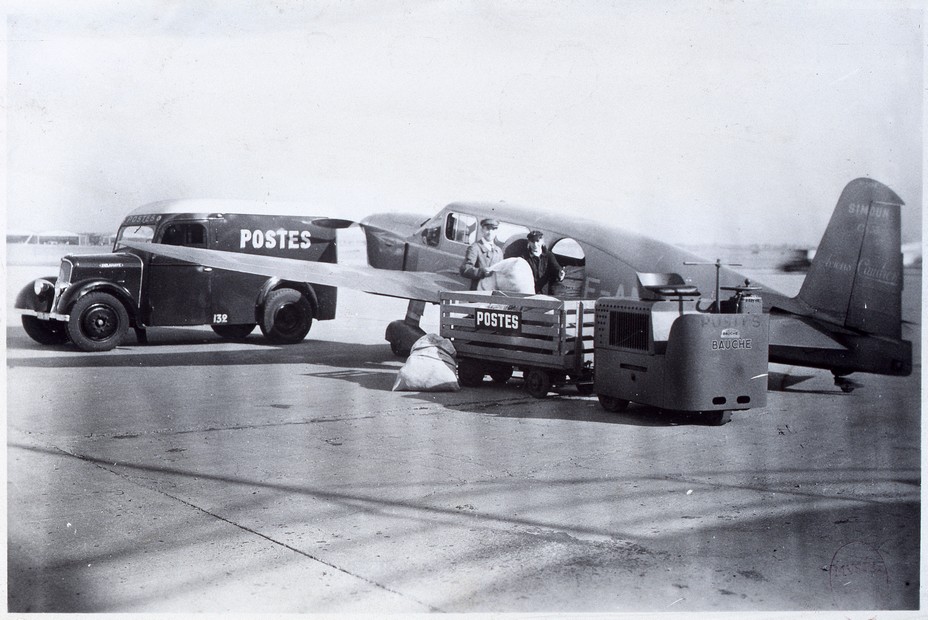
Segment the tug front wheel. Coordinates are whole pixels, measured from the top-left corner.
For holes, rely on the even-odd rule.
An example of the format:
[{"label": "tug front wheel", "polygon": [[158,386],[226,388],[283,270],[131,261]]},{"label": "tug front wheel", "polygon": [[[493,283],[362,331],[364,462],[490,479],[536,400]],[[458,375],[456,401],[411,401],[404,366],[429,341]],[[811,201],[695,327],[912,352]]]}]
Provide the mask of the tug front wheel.
[{"label": "tug front wheel", "polygon": [[707,411],[698,413],[698,419],[704,424],[711,426],[720,426],[728,423],[731,419],[731,412],[727,410],[721,411]]},{"label": "tug front wheel", "polygon": [[601,405],[605,410],[613,413],[623,411],[628,407],[630,401],[601,394],[598,394],[598,399]]}]

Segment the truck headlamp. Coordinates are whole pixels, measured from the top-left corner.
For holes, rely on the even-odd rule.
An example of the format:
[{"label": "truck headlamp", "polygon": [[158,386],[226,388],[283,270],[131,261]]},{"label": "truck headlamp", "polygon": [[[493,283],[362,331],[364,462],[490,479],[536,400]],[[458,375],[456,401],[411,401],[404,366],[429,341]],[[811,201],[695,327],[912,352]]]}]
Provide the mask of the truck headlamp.
[{"label": "truck headlamp", "polygon": [[36,296],[41,296],[45,292],[54,288],[54,286],[47,280],[42,279],[38,279],[34,281],[34,291]]}]

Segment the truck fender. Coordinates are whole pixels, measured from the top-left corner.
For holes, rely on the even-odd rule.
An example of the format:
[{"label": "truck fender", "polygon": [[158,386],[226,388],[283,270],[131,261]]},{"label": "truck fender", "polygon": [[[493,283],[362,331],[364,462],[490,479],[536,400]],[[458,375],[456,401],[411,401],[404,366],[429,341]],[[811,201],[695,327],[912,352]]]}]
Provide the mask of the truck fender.
[{"label": "truck fender", "polygon": [[[54,287],[57,281],[57,276],[49,276],[35,279],[21,289],[16,298],[14,305],[16,309],[28,310],[38,312],[50,312],[54,297]],[[38,293],[36,293],[36,282],[43,281],[49,283]]]},{"label": "truck fender", "polygon": [[128,312],[131,321],[135,321],[137,307],[134,299],[128,290],[107,280],[92,280],[74,283],[63,292],[58,303],[58,312],[68,315],[75,302],[85,295],[92,292],[103,292],[111,294],[121,302]]}]

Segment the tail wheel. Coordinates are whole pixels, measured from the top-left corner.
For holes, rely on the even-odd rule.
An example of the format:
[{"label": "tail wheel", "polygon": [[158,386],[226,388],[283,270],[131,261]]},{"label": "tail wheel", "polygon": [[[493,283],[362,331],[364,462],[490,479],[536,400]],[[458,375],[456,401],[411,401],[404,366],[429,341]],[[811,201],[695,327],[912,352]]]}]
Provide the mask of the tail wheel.
[{"label": "tail wheel", "polygon": [[525,385],[526,389],[531,396],[537,398],[542,398],[546,397],[552,386],[552,380],[550,375],[547,371],[537,368],[530,368],[525,373]]},{"label": "tail wheel", "polygon": [[70,339],[81,351],[108,351],[120,344],[129,327],[128,313],[122,303],[110,294],[101,292],[93,292],[82,296],[72,307],[67,328],[67,333]]},{"label": "tail wheel", "polygon": [[491,369],[489,372],[491,379],[496,383],[504,384],[512,377],[513,371],[513,366],[506,364],[500,364]]},{"label": "tail wheel", "polygon": [[211,326],[214,332],[222,338],[232,340],[240,340],[246,338],[253,331],[256,326],[255,324],[240,324],[228,325],[224,324],[222,325],[213,325]]},{"label": "tail wheel", "polygon": [[293,289],[284,288],[273,291],[268,295],[264,308],[261,325],[261,331],[267,339],[276,344],[294,344],[302,341],[309,332],[313,317],[312,307],[306,299],[300,292]]},{"label": "tail wheel", "polygon": [[630,405],[628,400],[621,399],[599,394],[598,399],[601,405],[605,410],[613,413],[623,411]]},{"label": "tail wheel", "polygon": [[25,331],[30,338],[39,343],[45,345],[57,345],[66,343],[68,339],[67,328],[66,324],[59,321],[41,320],[34,316],[30,315],[22,315],[22,324]]},{"label": "tail wheel", "polygon": [[458,377],[460,384],[464,387],[476,387],[482,384],[485,373],[485,369],[478,361],[471,358],[461,358],[458,362]]}]

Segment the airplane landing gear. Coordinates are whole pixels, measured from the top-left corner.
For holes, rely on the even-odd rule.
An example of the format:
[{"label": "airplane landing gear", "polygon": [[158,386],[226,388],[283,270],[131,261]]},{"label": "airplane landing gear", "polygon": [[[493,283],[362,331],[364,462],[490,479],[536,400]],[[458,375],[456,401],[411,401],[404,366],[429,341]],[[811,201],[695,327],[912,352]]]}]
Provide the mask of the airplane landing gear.
[{"label": "airplane landing gear", "polygon": [[856,388],[861,386],[861,384],[848,378],[846,374],[843,374],[833,371],[835,385],[841,389],[845,393],[851,393]]},{"label": "airplane landing gear", "polygon": [[425,308],[425,302],[410,299],[405,319],[391,322],[386,329],[385,338],[390,344],[392,352],[396,355],[401,357],[408,356],[412,345],[426,332],[418,325]]}]

